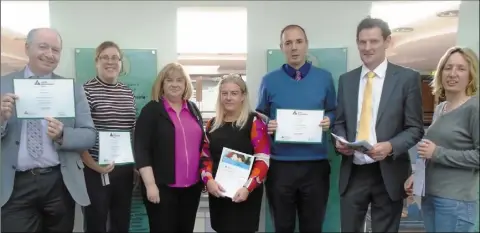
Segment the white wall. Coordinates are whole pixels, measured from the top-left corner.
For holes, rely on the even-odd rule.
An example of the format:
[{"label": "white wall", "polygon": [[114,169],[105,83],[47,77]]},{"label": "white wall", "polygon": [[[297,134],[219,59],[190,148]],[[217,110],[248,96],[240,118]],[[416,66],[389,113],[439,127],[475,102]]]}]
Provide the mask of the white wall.
[{"label": "white wall", "polygon": [[459,23],[457,35],[457,44],[461,46],[466,46],[472,48],[479,56],[479,1],[462,1],[460,8],[459,19]]},{"label": "white wall", "polygon": [[124,1],[51,1],[50,6],[51,27],[56,28],[62,35],[64,42],[64,49],[62,61],[56,73],[70,77],[74,76],[74,47],[95,47],[105,40],[114,40],[123,48],[149,48],[158,50],[158,60],[159,70],[164,64],[177,60],[176,43],[176,11],[177,7],[196,6],[242,6],[247,8],[248,14],[248,53],[247,68],[248,84],[251,94],[252,103],[256,103],[258,86],[261,78],[266,73],[266,49],[278,48],[280,29],[289,24],[298,24],[304,27],[307,32],[311,48],[334,47],[348,47],[348,64],[349,70],[361,64],[355,44],[356,26],[361,19],[369,15],[371,1],[351,1],[347,3],[340,1],[249,1],[245,2],[207,1],[136,1],[132,2]]}]

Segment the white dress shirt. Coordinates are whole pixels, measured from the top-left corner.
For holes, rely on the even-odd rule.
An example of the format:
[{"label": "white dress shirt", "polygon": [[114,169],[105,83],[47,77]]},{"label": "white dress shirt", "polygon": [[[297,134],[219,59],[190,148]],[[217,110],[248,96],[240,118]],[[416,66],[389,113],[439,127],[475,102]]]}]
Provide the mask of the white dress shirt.
[{"label": "white dress shirt", "polygon": [[[377,143],[376,131],[375,131],[378,112],[382,91],[387,69],[388,63],[386,58],[378,67],[373,70],[375,74],[372,85],[373,85],[372,104],[372,117],[370,127],[371,125],[368,142],[372,145]],[[367,82],[367,73],[371,71],[364,64],[362,67],[360,84],[359,87],[358,97],[357,126],[357,136],[360,122],[360,118],[362,107],[365,86]],[[354,164],[360,165],[374,163],[375,161],[369,156],[360,152],[356,151],[354,153]]]}]

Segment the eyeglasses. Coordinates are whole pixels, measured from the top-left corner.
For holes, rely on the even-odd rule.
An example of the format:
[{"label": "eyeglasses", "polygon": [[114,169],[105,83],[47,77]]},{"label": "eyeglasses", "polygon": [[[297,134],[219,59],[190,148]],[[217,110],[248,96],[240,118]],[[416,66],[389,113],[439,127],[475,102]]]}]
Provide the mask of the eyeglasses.
[{"label": "eyeglasses", "polygon": [[104,56],[99,56],[98,58],[103,61],[107,62],[109,61],[118,62],[122,60],[120,57],[116,56],[109,57],[108,55],[102,55]]}]

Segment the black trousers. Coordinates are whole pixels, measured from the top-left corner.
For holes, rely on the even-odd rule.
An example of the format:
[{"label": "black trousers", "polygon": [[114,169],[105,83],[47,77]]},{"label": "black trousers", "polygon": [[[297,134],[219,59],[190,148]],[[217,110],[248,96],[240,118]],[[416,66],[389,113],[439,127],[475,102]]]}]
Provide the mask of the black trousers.
[{"label": "black trousers", "polygon": [[152,203],[147,199],[145,186],[142,183],[142,194],[149,221],[150,232],[179,232],[184,233],[193,232],[195,224],[196,216],[199,204],[201,192],[203,188],[203,184],[200,182],[187,188],[175,188],[165,185],[158,186],[160,197],[160,203],[156,204]]},{"label": "black trousers", "polygon": [[270,209],[275,228],[275,232],[294,232],[297,213],[298,210],[299,228],[300,232],[321,232],[327,204],[330,186],[330,165],[328,160],[312,161],[279,161],[271,160],[270,166],[266,182],[267,196],[270,205]]},{"label": "black trousers", "polygon": [[341,228],[342,232],[363,232],[364,224],[369,204],[371,204],[371,226],[373,232],[398,232],[403,206],[403,199],[395,201],[391,200],[385,187],[380,168],[379,163],[375,163],[364,165],[353,165],[347,189],[344,194],[340,196],[341,212]]},{"label": "black trousers", "polygon": [[[101,174],[87,167],[84,168],[85,179],[89,196],[92,204],[84,208],[85,232],[128,232],[130,227],[131,205],[133,185],[134,176],[133,165],[117,166],[108,174],[110,185],[103,186]],[[109,228],[107,228],[107,219],[110,219]]]},{"label": "black trousers", "polygon": [[35,169],[23,172],[16,172],[15,177],[13,191],[9,200],[1,209],[1,232],[72,232],[74,227],[75,203],[63,182],[60,166],[43,169]]}]

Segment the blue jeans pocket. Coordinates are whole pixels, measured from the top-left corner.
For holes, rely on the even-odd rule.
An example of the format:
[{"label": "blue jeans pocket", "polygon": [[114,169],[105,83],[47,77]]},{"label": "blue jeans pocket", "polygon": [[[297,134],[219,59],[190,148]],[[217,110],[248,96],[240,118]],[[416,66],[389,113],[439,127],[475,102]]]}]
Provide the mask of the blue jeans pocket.
[{"label": "blue jeans pocket", "polygon": [[477,203],[474,201],[462,201],[432,196],[427,196],[422,199],[422,211],[425,227],[428,232],[473,232],[475,226],[477,215]]},{"label": "blue jeans pocket", "polygon": [[475,222],[477,217],[476,208],[477,203],[475,202],[458,201],[458,204],[456,212],[457,214],[457,222],[455,228],[455,232],[473,232],[475,224]]}]

